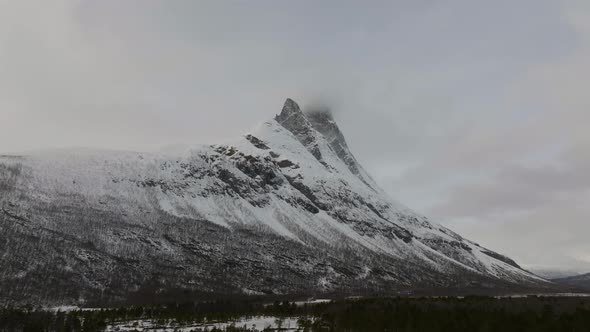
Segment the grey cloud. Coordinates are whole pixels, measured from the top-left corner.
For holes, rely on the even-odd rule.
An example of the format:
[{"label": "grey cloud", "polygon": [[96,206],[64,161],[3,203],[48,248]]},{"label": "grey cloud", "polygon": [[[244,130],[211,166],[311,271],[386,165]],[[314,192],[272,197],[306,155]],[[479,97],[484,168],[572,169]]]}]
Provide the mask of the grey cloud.
[{"label": "grey cloud", "polygon": [[590,176],[586,167],[563,169],[559,169],[555,167],[533,168],[511,165],[503,169],[484,183],[470,183],[455,187],[446,200],[440,205],[431,210],[434,214],[446,217],[489,217],[499,213],[537,209],[570,196],[579,196],[590,189]]},{"label": "grey cloud", "polygon": [[547,266],[558,268],[573,268],[579,271],[586,271],[590,269],[590,244],[587,240],[587,235],[590,230],[590,225],[587,221],[589,210],[587,202],[590,197],[589,192],[584,192],[565,200],[560,200],[523,213],[507,213],[503,216],[486,218],[478,217],[477,221],[456,219],[447,225],[467,236],[474,238],[480,238],[480,244],[494,247],[516,259],[526,266],[534,267]]}]

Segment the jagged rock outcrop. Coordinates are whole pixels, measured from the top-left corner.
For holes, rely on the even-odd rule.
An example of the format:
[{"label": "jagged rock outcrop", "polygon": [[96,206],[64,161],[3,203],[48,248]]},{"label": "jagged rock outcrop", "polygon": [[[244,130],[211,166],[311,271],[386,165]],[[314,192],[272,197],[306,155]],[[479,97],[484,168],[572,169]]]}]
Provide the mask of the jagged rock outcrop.
[{"label": "jagged rock outcrop", "polygon": [[321,134],[322,134],[336,154],[355,176],[359,177],[367,185],[372,187],[377,186],[372,179],[360,165],[350,151],[347,144],[344,136],[335,122],[329,109],[323,109],[319,110],[314,110],[307,113],[306,116],[314,129]]},{"label": "jagged rock outcrop", "polygon": [[305,114],[294,101],[287,99],[280,115],[229,145],[200,146],[181,153],[141,153],[98,151],[51,151],[23,156],[0,156],[0,301],[7,303],[69,303],[99,299],[106,300],[121,299],[140,290],[158,292],[171,289],[191,290],[204,294],[317,294],[335,292],[347,294],[397,294],[419,289],[460,289],[468,291],[487,289],[536,289],[551,286],[547,282],[522,269],[510,259],[469,241],[390,199],[365,172],[351,153],[341,132],[331,116],[326,112]]}]

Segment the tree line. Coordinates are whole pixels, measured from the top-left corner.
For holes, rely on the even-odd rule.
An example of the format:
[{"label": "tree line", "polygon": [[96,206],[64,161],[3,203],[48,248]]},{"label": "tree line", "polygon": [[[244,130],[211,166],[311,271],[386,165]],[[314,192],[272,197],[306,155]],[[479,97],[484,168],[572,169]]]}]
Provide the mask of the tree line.
[{"label": "tree line", "polygon": [[[448,331],[459,332],[516,331],[520,332],[533,331],[537,332],[552,331],[590,332],[590,300],[582,298],[559,298],[539,297],[513,298],[468,297],[464,298],[381,298],[336,300],[328,303],[302,304],[286,301],[269,304],[261,300],[189,302],[175,303],[153,306],[136,306],[90,310],[78,310],[66,312],[37,309],[29,307],[0,309],[0,332],[24,331],[29,332],[85,332],[104,331],[108,326],[137,320],[150,321],[157,327],[168,327],[171,332],[177,327],[212,321],[229,322],[249,317],[264,316],[276,317],[279,326],[283,318],[297,317],[300,331],[357,331],[362,332],[381,331],[425,332]],[[194,328],[194,331],[252,331],[252,328],[231,325],[223,329],[213,328]]]}]

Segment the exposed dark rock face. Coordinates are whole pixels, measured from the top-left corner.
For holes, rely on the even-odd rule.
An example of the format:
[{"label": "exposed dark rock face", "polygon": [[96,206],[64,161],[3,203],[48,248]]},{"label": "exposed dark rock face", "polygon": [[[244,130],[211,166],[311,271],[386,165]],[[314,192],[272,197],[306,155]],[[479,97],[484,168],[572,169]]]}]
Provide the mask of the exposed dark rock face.
[{"label": "exposed dark rock face", "polygon": [[203,146],[178,154],[59,151],[20,157],[0,156],[0,303],[55,304],[118,300],[140,291],[162,292],[173,288],[212,296],[234,294],[303,294],[319,296],[324,293],[359,294],[403,294],[418,289],[461,289],[466,292],[484,289],[522,290],[553,287],[543,280],[523,270],[511,259],[479,246],[391,200],[367,175],[351,153],[342,134],[329,114],[304,114],[295,102],[288,98],[280,115],[256,132],[245,136],[231,145]]},{"label": "exposed dark rock face", "polygon": [[364,183],[370,186],[369,184],[372,180],[361,167],[349,149],[344,136],[335,122],[329,109],[324,109],[322,110],[314,110],[307,113],[306,116],[314,129],[323,135],[339,158],[340,158],[353,174],[360,178]]},{"label": "exposed dark rock face", "polygon": [[286,160],[281,160],[277,162],[277,165],[282,168],[289,167],[297,166],[294,163],[289,160],[284,159]]},{"label": "exposed dark rock face", "polygon": [[251,142],[254,146],[260,149],[267,150],[271,149],[262,141],[256,137],[250,134],[248,134],[247,136],[246,134],[246,139]]},{"label": "exposed dark rock face", "polygon": [[303,144],[318,161],[322,161],[322,155],[319,148],[316,137],[316,132],[309,121],[296,103],[291,99],[287,99],[280,114],[274,119],[285,128],[295,135],[299,141]]},{"label": "exposed dark rock face", "polygon": [[513,260],[503,255],[487,250],[482,250],[483,253],[491,257],[504,262],[510,265],[520,269],[521,267]]}]

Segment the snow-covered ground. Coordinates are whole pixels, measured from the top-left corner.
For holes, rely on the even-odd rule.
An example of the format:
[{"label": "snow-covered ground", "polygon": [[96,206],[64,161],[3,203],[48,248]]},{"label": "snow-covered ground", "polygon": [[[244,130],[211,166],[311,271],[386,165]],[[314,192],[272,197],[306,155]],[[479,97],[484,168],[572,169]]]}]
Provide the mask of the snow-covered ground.
[{"label": "snow-covered ground", "polygon": [[101,308],[85,308],[77,306],[69,305],[65,305],[61,306],[51,307],[45,308],[45,310],[55,312],[63,312],[82,311],[97,311],[103,309]]},{"label": "snow-covered ground", "polygon": [[231,326],[240,327],[245,327],[257,331],[262,331],[266,329],[280,329],[282,331],[300,331],[298,323],[299,317],[280,318],[269,316],[258,316],[256,317],[245,317],[237,320],[225,322],[217,322],[199,323],[184,325],[177,325],[173,323],[169,323],[162,325],[158,325],[155,321],[147,320],[135,320],[124,322],[119,322],[112,325],[108,325],[105,332],[125,331],[160,331],[165,332],[170,331],[189,332],[198,329],[211,329],[213,328],[224,329]]},{"label": "snow-covered ground", "polygon": [[313,299],[311,300],[303,301],[299,301],[293,302],[298,306],[302,306],[306,304],[318,304],[329,303],[333,300],[327,299]]}]

